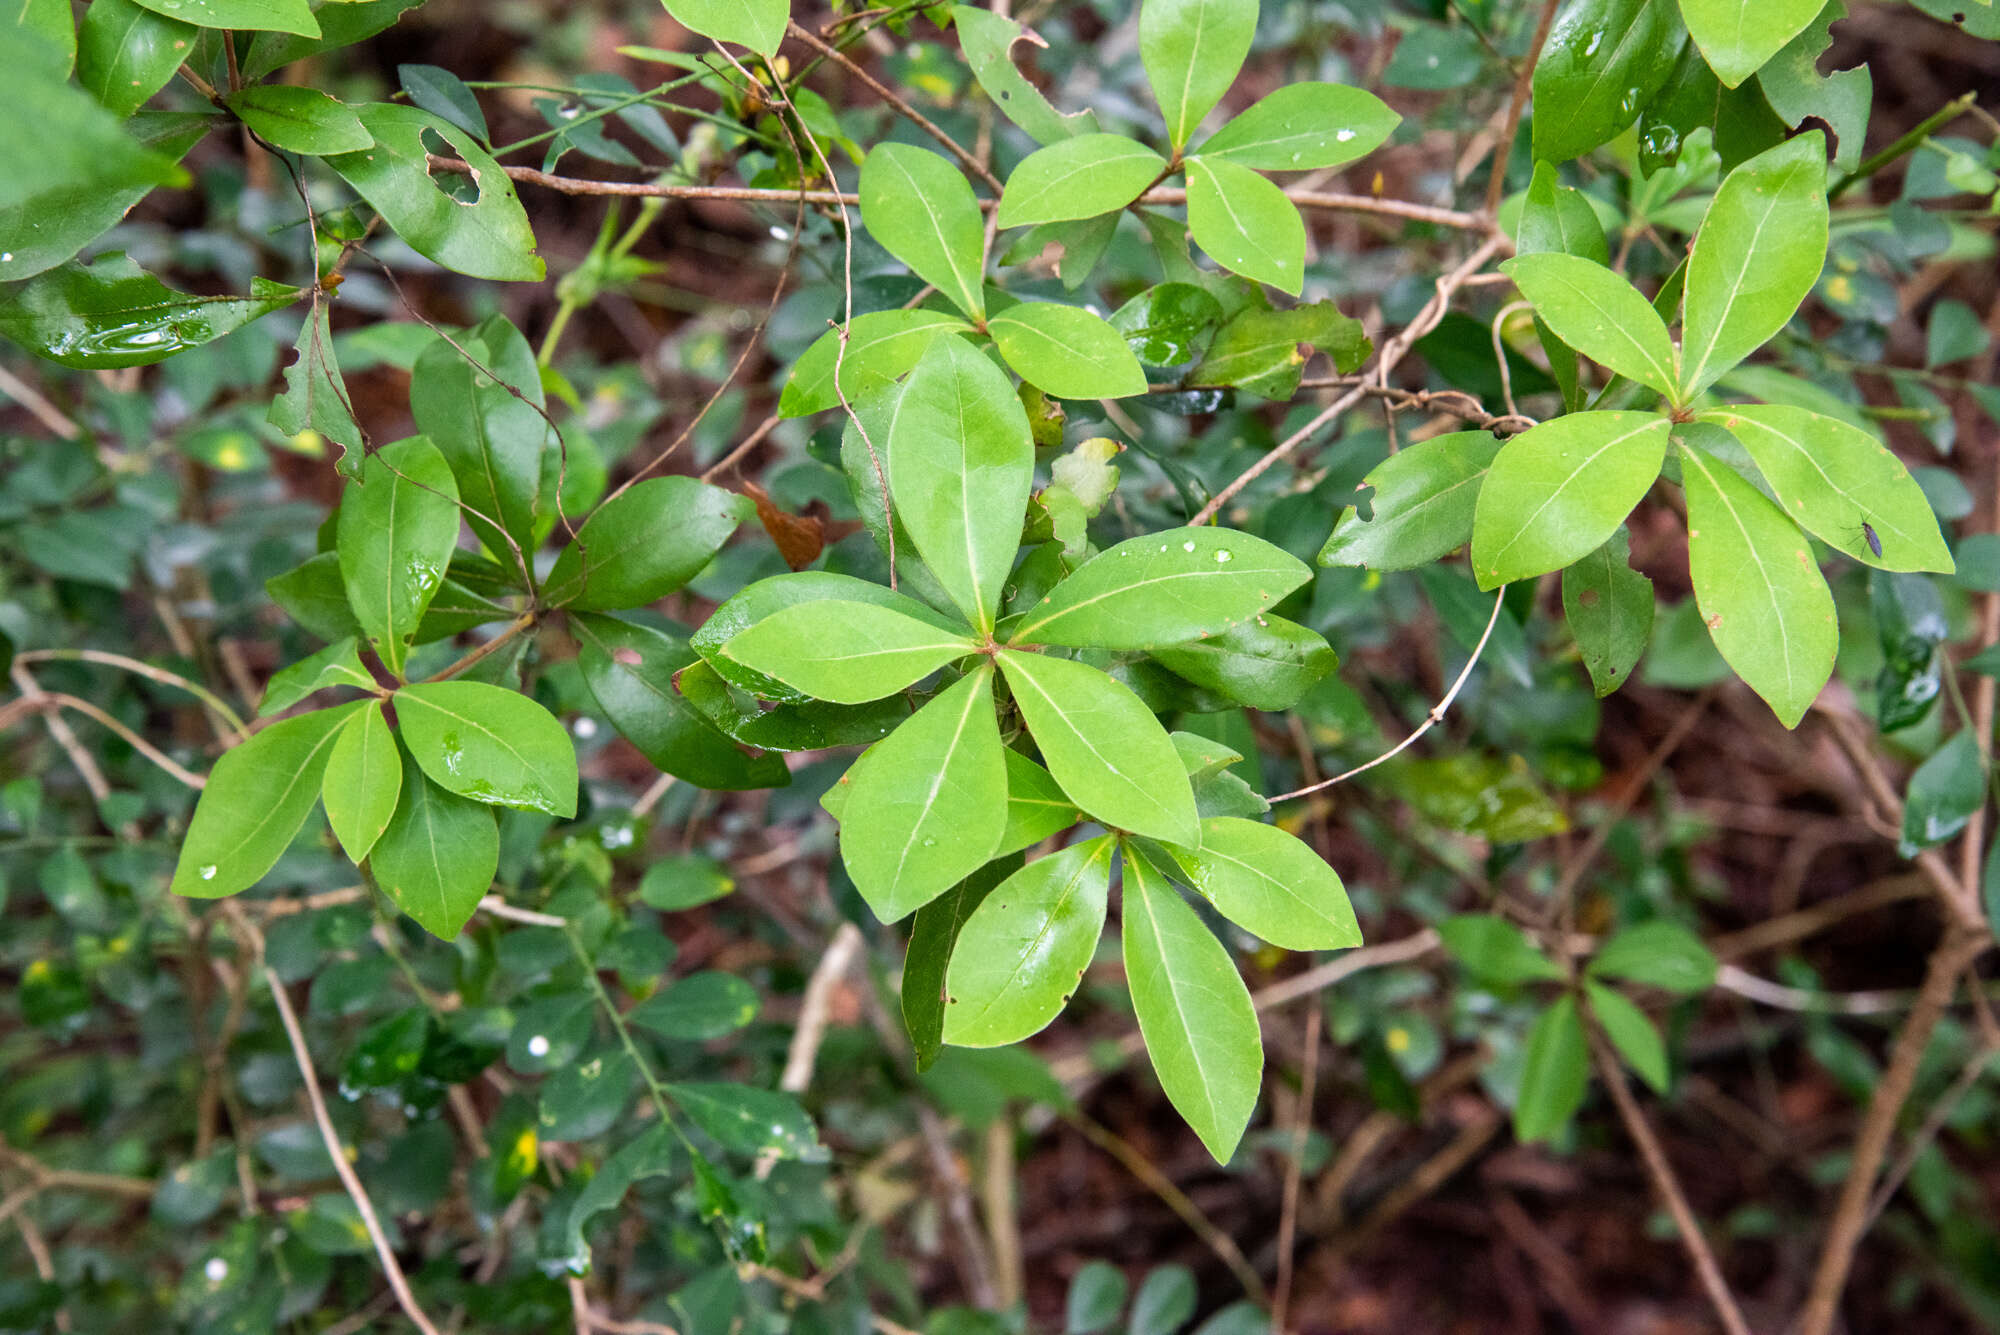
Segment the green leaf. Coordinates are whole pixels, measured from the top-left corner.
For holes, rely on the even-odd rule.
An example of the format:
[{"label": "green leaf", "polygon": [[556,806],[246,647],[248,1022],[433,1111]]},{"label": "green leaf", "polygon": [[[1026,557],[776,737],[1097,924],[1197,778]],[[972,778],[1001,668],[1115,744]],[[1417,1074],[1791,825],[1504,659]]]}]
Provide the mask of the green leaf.
[{"label": "green leaf", "polygon": [[693,1042],[706,1041],[731,1034],[756,1020],[761,1004],[757,990],[748,982],[732,974],[716,971],[703,971],[679,979],[629,1012],[626,1017],[629,1023],[671,1040]]},{"label": "green leaf", "polygon": [[1297,82],[1280,87],[1240,113],[1200,145],[1198,153],[1207,160],[1224,159],[1246,167],[1269,171],[1323,170],[1342,166],[1377,149],[1402,119],[1371,93],[1344,85],[1321,82]]},{"label": "green leaf", "polygon": [[404,12],[416,6],[422,0],[341,0],[337,3],[322,4],[315,17],[319,24],[319,36],[312,37],[272,32],[256,32],[242,60],[242,72],[245,79],[256,80],[286,65],[321,52],[335,50],[354,45],[394,24]]},{"label": "green leaf", "polygon": [[871,235],[888,251],[975,320],[985,319],[983,285],[984,233],[977,200],[964,176],[941,155],[908,145],[884,142],[869,152],[860,172],[859,189],[862,218]]},{"label": "green leaf", "polygon": [[1564,977],[1562,969],[1539,949],[1521,929],[1493,914],[1463,914],[1446,919],[1436,925],[1446,950],[1482,983],[1507,986],[1540,981],[1559,981]]},{"label": "green leaf", "polygon": [[1640,1008],[1616,990],[1586,980],[1585,987],[1591,1011],[1614,1047],[1631,1067],[1657,1092],[1665,1094],[1670,1084],[1670,1071],[1665,1045],[1658,1030]]},{"label": "green leaf", "polygon": [[1319,302],[1280,311],[1249,307],[1233,316],[1217,331],[1207,351],[1187,379],[1190,386],[1236,386],[1268,398],[1285,401],[1296,391],[1309,352],[1301,352],[1301,345],[1326,350],[1336,369],[1344,374],[1358,369],[1373,348],[1359,322],[1343,315],[1332,302]]},{"label": "green leaf", "polygon": [[1344,511],[1317,560],[1324,566],[1363,566],[1378,570],[1407,570],[1429,565],[1471,540],[1475,508],[1487,471],[1504,444],[1486,431],[1449,433],[1413,444],[1386,458],[1364,477],[1363,488],[1372,489],[1370,518],[1363,519],[1356,506]]},{"label": "green leaf", "polygon": [[735,529],[755,512],[750,500],[686,476],[646,479],[594,510],[559,557],[543,585],[546,600],[574,611],[622,610],[647,605],[683,586],[707,565]]},{"label": "green leaf", "polygon": [[1824,0],[1681,0],[1681,10],[1691,37],[1712,70],[1724,85],[1733,89],[1744,82],[1809,25],[1824,6]]},{"label": "green leaf", "polygon": [[1581,156],[1613,138],[1632,123],[1666,81],[1685,36],[1675,0],[1577,0],[1563,9],[1534,68],[1532,144],[1536,162],[1560,163]]},{"label": "green leaf", "polygon": [[[0,282],[21,281],[72,258],[83,246],[104,233],[159,184],[186,184],[186,174],[176,164],[223,119],[210,112],[143,112],[121,124],[86,97],[61,84],[35,88],[31,79],[0,87],[0,115],[13,116],[15,124],[30,116],[49,133],[56,151],[20,140],[0,150]],[[9,46],[0,34],[0,62]]]},{"label": "green leaf", "polygon": [[1673,922],[1657,918],[1620,931],[1599,948],[1586,969],[1592,978],[1616,978],[1686,996],[1697,995],[1714,985],[1719,962],[1694,932]]},{"label": "green leaf", "polygon": [[1514,1114],[1515,1135],[1523,1142],[1552,1139],[1563,1131],[1580,1107],[1588,1086],[1588,1043],[1574,998],[1566,993],[1539,1016],[1529,1035]]},{"label": "green leaf", "polygon": [[1619,689],[1643,655],[1651,636],[1655,607],[1652,581],[1629,565],[1629,535],[1622,525],[1606,543],[1563,571],[1562,594],[1565,618],[1599,699]]},{"label": "green leaf", "polygon": [[267,419],[270,424],[295,439],[310,431],[343,450],[336,467],[349,478],[360,479],[366,439],[359,426],[335,356],[329,305],[324,299],[316,299],[296,341],[294,360],[284,371],[286,390],[273,400]]},{"label": "green leaf", "polygon": [[1149,1056],[1167,1096],[1219,1163],[1231,1159],[1257,1102],[1263,1067],[1261,1036],[1254,1005],[1228,952],[1172,886],[1140,856],[1123,858],[1123,955],[1133,1005]]},{"label": "green leaf", "polygon": [[985,664],[928,702],[898,729],[861,758],[841,781],[849,787],[839,833],[844,866],[863,897],[883,922],[895,922],[957,884],[990,859],[1005,826],[1007,774],[994,709],[992,668]]},{"label": "green leaf", "polygon": [[1185,369],[1201,355],[1225,315],[1220,301],[1206,290],[1189,282],[1167,282],[1150,287],[1119,308],[1109,319],[1143,363],[1172,373]]},{"label": "green leaf", "polygon": [[679,911],[716,901],[732,893],[737,885],[721,864],[703,854],[689,853],[661,859],[652,863],[641,878],[637,895],[647,906],[664,911]]},{"label": "green leaf", "polygon": [[224,754],[211,769],[182,844],[171,886],[172,893],[195,898],[221,898],[251,887],[275,865],[316,803],[338,728],[356,710],[358,703],[315,711],[272,724]]},{"label": "green leaf", "polygon": [[985,896],[961,928],[947,974],[943,1041],[957,1046],[990,1047],[1013,1043],[1040,1031],[1060,1013],[1078,985],[1102,935],[1107,909],[1113,840],[1107,836],[1080,843],[1025,865]]},{"label": "green leaf", "polygon": [[1757,85],[1772,109],[1787,126],[1801,127],[1811,118],[1825,123],[1835,138],[1834,166],[1844,172],[1853,170],[1861,159],[1873,97],[1872,75],[1866,64],[1822,76],[1818,69],[1819,60],[1832,44],[1831,24],[1848,16],[1842,0],[1829,0],[1819,14],[1758,71]]},{"label": "green leaf", "polygon": [[578,777],[575,749],[564,726],[542,706],[517,691],[474,681],[450,681],[409,685],[394,695],[400,732],[414,757],[433,781],[449,791],[479,802],[538,811],[566,819],[575,815]]},{"label": "green leaf", "polygon": [[949,633],[890,609],[853,601],[809,601],[782,609],[724,643],[722,652],[747,668],[780,681],[814,699],[853,704],[879,699],[907,688],[953,660],[978,652],[979,642],[965,635]]},{"label": "green leaf", "polygon": [[1489,589],[1563,568],[1606,542],[1658,477],[1672,426],[1667,417],[1645,412],[1584,412],[1553,419],[1512,438],[1494,458],[1477,500],[1470,558],[1481,589]]},{"label": "green leaf", "polygon": [[1045,48],[1047,42],[1014,20],[976,5],[953,5],[952,24],[959,37],[962,51],[975,78],[1000,111],[1042,145],[1070,136],[1098,132],[1095,114],[1088,110],[1070,114],[1058,113],[1039,89],[1012,63],[1011,48],[1021,40]]},{"label": "green leaf", "polygon": [[1619,275],[1592,260],[1576,256],[1547,253],[1520,256],[1502,266],[1543,319],[1566,344],[1612,370],[1655,389],[1672,400],[1676,395],[1676,352],[1665,325],[1648,300]]},{"label": "green leaf", "polygon": [[473,533],[497,559],[511,565],[514,548],[530,551],[537,545],[535,531],[544,456],[554,445],[535,355],[522,334],[503,316],[493,316],[463,336],[434,339],[419,356],[411,375],[410,406],[418,430],[431,440],[449,463]]},{"label": "green leaf", "polygon": [[77,30],[77,73],[79,83],[115,116],[129,116],[166,85],[180,66],[192,55],[198,32],[192,25],[158,14],[130,0],[92,0]]},{"label": "green leaf", "polygon": [[1340,877],[1307,844],[1273,825],[1241,818],[1214,818],[1203,821],[1200,849],[1170,848],[1171,856],[1196,890],[1206,896],[1223,917],[1263,940],[1290,951],[1329,950],[1361,945],[1362,937]]},{"label": "green leaf", "polygon": [[1172,646],[1219,632],[1261,613],[1310,579],[1310,569],[1281,549],[1248,534],[1209,527],[1175,529],[1128,540],[1089,559],[1026,613],[1008,635],[1009,643],[1134,650]]},{"label": "green leaf", "polygon": [[[958,316],[936,311],[895,309],[857,316],[848,327],[845,352],[840,351],[840,330],[830,330],[815,341],[797,361],[780,397],[779,416],[799,417],[839,406],[842,391],[852,401],[882,391],[911,370],[940,335],[971,333],[971,327]],[[837,358],[840,372],[838,391],[833,377]]]},{"label": "green leaf", "polygon": [[992,316],[987,326],[1005,362],[1026,381],[1054,397],[1072,399],[1118,398],[1147,392],[1146,376],[1123,336],[1102,318],[1082,308],[1047,302],[1021,302]]},{"label": "green leaf", "polygon": [[1257,22],[1257,5],[1239,0],[1144,0],[1139,13],[1139,39],[1141,62],[1164,117],[1170,142],[1177,153],[1185,147],[1201,122],[1234,81],[1250,49]]},{"label": "green leaf", "polygon": [[401,761],[396,740],[387,723],[381,700],[370,701],[341,728],[330,753],[322,782],[322,797],[329,825],[350,860],[358,864],[365,860],[389,823],[397,807],[403,781]]},{"label": "green leaf", "polygon": [[[326,164],[342,176],[414,250],[448,269],[474,277],[508,281],[540,281],[547,276],[531,228],[513,186],[496,161],[467,132],[417,107],[375,102],[357,108],[357,115],[376,143],[366,151],[329,157]],[[470,165],[478,197],[470,204],[445,191],[429,171],[427,140]]]},{"label": "green leaf", "polygon": [[1004,756],[1007,772],[1007,821],[995,857],[1029,848],[1077,823],[1083,816],[1045,768],[1016,751],[1008,750]]},{"label": "green leaf", "polygon": [[[1809,532],[1858,561],[1884,570],[1951,572],[1955,567],[1931,506],[1905,466],[1873,435],[1837,418],[1783,405],[1739,405],[1702,414],[1699,420],[1723,426],[1742,444],[1788,514]],[[1871,527],[1882,550],[1877,557],[1862,525]]]},{"label": "green leaf", "polygon": [[820,1143],[812,1121],[798,1101],[788,1094],[732,1083],[699,1083],[679,1082],[666,1085],[668,1096],[693,1123],[729,1151],[755,1157],[768,1156],[805,1162],[824,1162],[830,1155]]},{"label": "green leaf", "polygon": [[1003,650],[1000,665],[1049,772],[1076,805],[1108,826],[1191,847],[1200,846],[1200,830],[1190,785],[1171,741],[1155,717],[1130,690],[1099,670],[1071,660]]},{"label": "green leaf", "polygon": [[[679,1156],[678,1143],[672,1128],[660,1123],[645,1129],[597,1166],[576,1194],[569,1207],[564,1228],[564,1262],[572,1274],[588,1274],[590,1267],[591,1249],[583,1231],[593,1217],[620,1204],[631,1187],[640,1180],[668,1175],[676,1171]],[[532,1128],[525,1134],[532,1139]]]},{"label": "green leaf", "polygon": [[348,485],[337,518],[337,550],[341,575],[356,621],[389,670],[399,676],[422,617],[442,581],[458,536],[460,522],[455,481],[443,456],[426,438],[418,436],[383,447],[365,461],[361,483]]},{"label": "green leaf", "polygon": [[1241,276],[1272,285],[1296,297],[1303,286],[1305,227],[1297,209],[1280,188],[1251,169],[1226,159],[1210,160],[1198,157],[1187,160],[1189,226],[1196,243],[1222,266]]},{"label": "green leaf", "polygon": [[1580,257],[1608,267],[1611,257],[1601,221],[1582,191],[1560,184],[1555,168],[1546,162],[1538,162],[1525,198],[1517,229],[1516,246],[1517,254],[1557,253]]},{"label": "green leaf", "polygon": [[1828,213],[1823,138],[1816,130],[1791,139],[1738,166],[1723,182],[1695,237],[1687,269],[1681,360],[1683,402],[1692,398],[1764,344],[1788,323],[1820,276],[1827,251]]},{"label": "green leaf", "polygon": [[789,14],[789,0],[664,0],[667,11],[678,21],[695,32],[718,41],[734,42],[765,56],[775,55],[784,38]]},{"label": "green leaf", "polygon": [[258,279],[249,298],[198,296],[171,290],[121,252],[109,252],[88,263],[72,261],[0,290],[0,335],[47,359],[82,369],[110,369],[151,364],[210,342],[270,312],[291,304],[301,295],[298,289]]},{"label": "green leaf", "polygon": [[945,1019],[945,980],[955,944],[965,922],[992,890],[1021,867],[1023,861],[1017,853],[1000,856],[918,910],[913,919],[900,990],[902,1012],[911,1038],[916,1068],[920,1074],[928,1070],[943,1051]]},{"label": "green leaf", "polygon": [[[669,684],[722,736],[755,751],[795,752],[874,743],[884,737],[908,716],[908,703],[899,696],[859,706],[844,706],[812,701],[767,706],[725,680],[708,660],[693,657],[688,665],[677,670]],[[737,774],[749,769],[760,781],[708,782],[700,786],[715,788],[779,787],[787,782],[787,772],[775,757],[745,757],[740,754],[732,759]]]},{"label": "green leaf", "polygon": [[405,751],[401,790],[395,812],[370,853],[369,868],[375,881],[394,904],[426,930],[443,940],[455,938],[490,888],[498,866],[499,840],[495,819],[489,807],[456,796],[435,784]]},{"label": "green leaf", "polygon": [[1178,676],[1240,704],[1260,710],[1282,712],[1291,709],[1306,692],[1338,668],[1338,656],[1322,636],[1306,627],[1272,615],[1260,615],[1231,627],[1211,637],[1153,651],[1153,658]]},{"label": "green leaf", "polygon": [[226,105],[256,135],[278,149],[313,156],[361,151],[373,147],[374,139],[351,108],[318,90],[283,84],[255,84],[241,89],[225,98]]},{"label": "green leaf", "polygon": [[373,691],[377,683],[359,659],[356,641],[350,636],[339,640],[275,673],[267,684],[258,708],[258,716],[267,717],[282,713],[320,690],[343,686]]},{"label": "green leaf", "polygon": [[1121,1269],[1103,1260],[1090,1260],[1080,1267],[1070,1281],[1065,1304],[1065,1335],[1095,1335],[1109,1327],[1123,1310],[1129,1291],[1128,1280]]},{"label": "green leaf", "polygon": [[205,28],[285,32],[314,38],[321,33],[307,0],[138,0],[147,7],[165,15]]},{"label": "green leaf", "polygon": [[885,439],[875,443],[888,454],[884,462],[896,513],[927,566],[977,630],[992,630],[1003,585],[1017,555],[1034,465],[1034,449],[1025,410],[1004,373],[962,338],[938,339],[922,357],[895,403]]},{"label": "green leaf", "polygon": [[884,586],[847,575],[823,571],[803,571],[778,575],[752,583],[724,602],[692,636],[691,646],[733,685],[762,699],[784,702],[804,702],[812,698],[765,674],[754,672],[723,652],[723,646],[747,629],[789,607],[813,601],[834,600],[865,603],[894,612],[952,634],[964,634],[964,623]]},{"label": "green leaf", "polygon": [[1061,139],[1025,157],[1009,176],[998,210],[997,226],[1001,228],[1089,218],[1123,209],[1159,179],[1167,167],[1166,160],[1147,147],[1123,136],[1108,134],[1085,134]]},{"label": "green leaf", "polygon": [[1902,835],[1898,848],[1906,859],[1959,833],[1984,803],[1987,791],[1988,768],[1971,731],[1959,731],[1934,752],[1912,773],[1905,797]]},{"label": "green leaf", "polygon": [[1831,675],[1838,643],[1833,600],[1801,532],[1774,504],[1731,469],[1698,448],[1683,446],[1681,453],[1688,514],[1690,574],[1702,617],[1719,652],[1739,676],[1770,705],[1786,728],[1796,727]]},{"label": "green leaf", "polygon": [[475,95],[455,73],[437,66],[419,63],[404,63],[397,66],[398,82],[413,104],[458,126],[474,136],[483,144],[491,144],[490,130]]}]

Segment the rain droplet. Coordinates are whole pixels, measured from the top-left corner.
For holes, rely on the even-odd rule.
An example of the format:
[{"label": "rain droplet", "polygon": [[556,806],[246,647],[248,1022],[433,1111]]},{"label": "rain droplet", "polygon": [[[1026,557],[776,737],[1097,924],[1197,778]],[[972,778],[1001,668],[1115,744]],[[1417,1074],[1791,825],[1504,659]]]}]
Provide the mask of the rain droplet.
[{"label": "rain droplet", "polygon": [[218,868],[216,865],[211,864],[200,867],[198,874],[202,880],[207,881],[213,880],[217,874]]},{"label": "rain droplet", "polygon": [[1356,137],[1356,132],[1348,128],[1343,128],[1336,133],[1336,142],[1345,143],[1350,141]]},{"label": "rain droplet", "polygon": [[534,1035],[528,1041],[526,1047],[530,1056],[540,1058],[547,1055],[551,1047],[549,1039],[542,1035]]},{"label": "rain droplet", "polygon": [[579,716],[572,725],[572,730],[579,739],[587,740],[593,737],[598,729],[595,720],[585,716]]},{"label": "rain droplet", "polygon": [[11,262],[14,258],[13,252],[0,252],[0,262]]},{"label": "rain droplet", "polygon": [[1184,552],[1193,553],[1196,549],[1196,544],[1193,540],[1188,540],[1183,543],[1183,548]]},{"label": "rain droplet", "polygon": [[213,1284],[219,1284],[227,1278],[230,1268],[226,1260],[219,1256],[212,1257],[205,1263],[203,1272],[208,1281]]},{"label": "rain droplet", "polygon": [[1233,553],[1226,549],[1218,549],[1215,555],[1215,559],[1218,564],[1230,562],[1233,558]]}]

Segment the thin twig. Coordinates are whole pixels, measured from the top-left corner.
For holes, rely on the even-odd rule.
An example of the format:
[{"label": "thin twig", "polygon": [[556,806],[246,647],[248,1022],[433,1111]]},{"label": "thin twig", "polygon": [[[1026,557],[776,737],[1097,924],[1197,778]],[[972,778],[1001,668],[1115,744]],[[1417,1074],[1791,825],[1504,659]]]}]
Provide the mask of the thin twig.
[{"label": "thin twig", "polygon": [[37,711],[47,714],[57,708],[67,709],[89,717],[122,739],[138,753],[185,786],[197,790],[205,787],[205,778],[188,770],[156,748],[127,725],[93,703],[64,693],[43,691],[27,701]]},{"label": "thin twig", "polygon": [[131,657],[97,649],[77,649],[51,649],[22,651],[16,655],[17,661],[30,663],[44,661],[81,661],[115,667],[180,690],[194,696],[217,716],[217,722],[227,727],[227,735],[218,727],[218,736],[225,742],[247,740],[248,730],[243,720],[217,695],[203,686],[183,676]]},{"label": "thin twig", "polygon": [[0,365],[0,391],[21,405],[54,434],[65,440],[77,440],[82,432],[77,424],[32,386],[18,377],[4,365]]},{"label": "thin twig", "polygon": [[1322,1007],[1307,1007],[1297,1115],[1294,1122],[1291,1147],[1285,1166],[1277,1246],[1277,1267],[1271,1306],[1271,1331],[1284,1335],[1294,1275],[1294,1255],[1302,1173],[1312,1120],[1322,1022]]},{"label": "thin twig", "polygon": [[1534,72],[1547,40],[1560,0],[1545,0],[1527,57],[1517,75],[1495,156],[1484,204],[1484,215],[1490,219],[1496,217],[1505,191],[1506,174],[1522,114],[1528,100]]}]

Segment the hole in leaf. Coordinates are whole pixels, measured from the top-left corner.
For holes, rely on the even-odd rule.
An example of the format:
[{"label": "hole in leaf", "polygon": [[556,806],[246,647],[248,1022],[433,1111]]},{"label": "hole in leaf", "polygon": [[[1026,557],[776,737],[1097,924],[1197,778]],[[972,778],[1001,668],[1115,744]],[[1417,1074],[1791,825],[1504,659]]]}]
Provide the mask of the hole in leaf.
[{"label": "hole in leaf", "polygon": [[[479,202],[480,189],[476,173],[438,166],[434,163],[427,163],[427,174],[440,191],[458,203],[470,206]],[[421,131],[420,140],[423,149],[432,158],[460,160],[460,154],[442,135],[429,127]]]}]

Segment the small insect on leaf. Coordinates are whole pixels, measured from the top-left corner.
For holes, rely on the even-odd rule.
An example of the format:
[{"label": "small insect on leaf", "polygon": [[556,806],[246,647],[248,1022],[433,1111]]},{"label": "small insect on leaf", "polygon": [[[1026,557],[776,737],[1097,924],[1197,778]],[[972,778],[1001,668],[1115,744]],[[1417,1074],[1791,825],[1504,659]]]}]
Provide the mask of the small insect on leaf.
[{"label": "small insect on leaf", "polygon": [[1874,556],[1881,558],[1883,554],[1883,548],[1879,537],[1871,525],[1863,520],[1861,527],[1865,539]]}]

